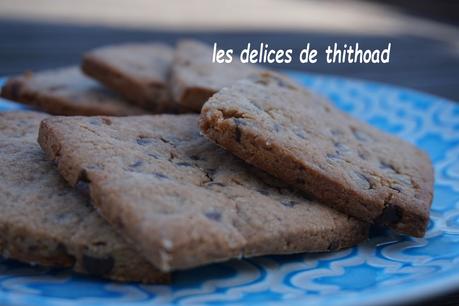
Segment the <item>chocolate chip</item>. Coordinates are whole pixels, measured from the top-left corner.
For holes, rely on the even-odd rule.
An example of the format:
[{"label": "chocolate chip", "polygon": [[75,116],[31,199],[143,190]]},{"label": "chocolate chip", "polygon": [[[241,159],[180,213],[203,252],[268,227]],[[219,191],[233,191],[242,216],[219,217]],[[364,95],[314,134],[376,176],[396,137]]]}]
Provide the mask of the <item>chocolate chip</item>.
[{"label": "chocolate chip", "polygon": [[301,193],[302,198],[308,201],[315,201],[315,199],[313,195],[308,193],[302,192],[304,193]]},{"label": "chocolate chip", "polygon": [[279,78],[274,78],[274,81],[275,79],[277,85],[281,87],[290,87],[289,84],[286,83],[283,79]]},{"label": "chocolate chip", "polygon": [[327,160],[330,161],[334,162],[338,161],[342,161],[342,160],[337,154],[327,153],[326,156]]},{"label": "chocolate chip", "polygon": [[207,177],[208,181],[207,180],[206,184],[210,184],[209,183],[214,181],[214,176],[213,178],[214,173],[211,168],[210,170],[209,168],[210,172],[206,170],[203,170],[201,169],[206,177]]},{"label": "chocolate chip", "polygon": [[258,192],[263,195],[268,196],[269,195],[269,191],[262,189],[257,189],[257,193]]},{"label": "chocolate chip", "polygon": [[173,162],[173,161],[177,156],[176,152],[172,151],[169,152],[169,156],[168,160],[169,162]]},{"label": "chocolate chip", "polygon": [[175,164],[178,166],[189,167],[193,166],[191,165],[193,164],[186,162],[180,162]]},{"label": "chocolate chip", "polygon": [[206,185],[209,186],[217,186],[224,187],[226,186],[222,183],[218,182],[210,182]]},{"label": "chocolate chip", "polygon": [[340,156],[348,154],[352,152],[352,151],[348,146],[344,144],[339,142],[335,142],[334,145],[336,149],[336,154],[340,155]]},{"label": "chocolate chip", "polygon": [[169,144],[173,146],[176,146],[180,141],[180,140],[174,137],[169,137],[167,138],[163,136],[164,137],[160,137],[160,140],[165,143]]},{"label": "chocolate chip", "polygon": [[221,213],[216,211],[212,211],[210,212],[206,212],[204,215],[209,219],[215,221],[221,221]]},{"label": "chocolate chip", "polygon": [[75,185],[75,189],[86,196],[89,196],[90,194],[90,181],[88,177],[87,173],[85,169],[81,170],[76,183]]},{"label": "chocolate chip", "polygon": [[86,169],[95,170],[102,170],[104,169],[104,165],[102,164],[97,163],[95,164],[91,164],[86,166]]},{"label": "chocolate chip", "polygon": [[391,203],[386,203],[384,208],[382,212],[379,217],[375,220],[375,223],[386,225],[392,225],[398,223],[402,218],[403,213],[400,207]]},{"label": "chocolate chip", "polygon": [[289,192],[289,190],[285,188],[279,187],[276,188],[278,193],[282,195],[287,194],[285,193]]},{"label": "chocolate chip", "polygon": [[96,117],[92,117],[89,119],[89,123],[92,125],[99,126],[101,125],[101,121],[100,118]]},{"label": "chocolate chip", "polygon": [[372,140],[372,137],[366,133],[362,131],[355,128],[351,127],[351,130],[355,138],[360,141],[365,142]]},{"label": "chocolate chip", "polygon": [[351,171],[350,174],[351,178],[356,182],[358,186],[364,189],[372,189],[372,185],[369,178],[368,178],[363,174],[357,171]]},{"label": "chocolate chip", "polygon": [[392,185],[388,187],[400,193],[401,191],[402,193],[402,188],[400,186],[396,185]]},{"label": "chocolate chip", "polygon": [[76,186],[75,184],[75,189],[81,193],[87,196],[91,195],[90,194],[90,184],[88,182],[82,181],[77,181]]},{"label": "chocolate chip", "polygon": [[195,160],[195,161],[200,160],[200,157],[197,155],[192,155],[191,154],[190,159]]},{"label": "chocolate chip", "polygon": [[111,119],[107,117],[102,117],[101,119],[103,123],[107,125],[111,125],[112,123]]},{"label": "chocolate chip", "polygon": [[145,145],[153,143],[152,142],[152,140],[148,138],[141,136],[140,136],[136,139],[137,143],[137,144],[141,145]]},{"label": "chocolate chip", "polygon": [[239,126],[244,125],[246,124],[238,118],[234,118],[235,128],[235,137],[237,142],[240,143],[241,139],[241,134],[242,134],[240,129]]},{"label": "chocolate chip", "polygon": [[295,201],[293,200],[283,199],[285,200],[281,200],[280,202],[283,206],[288,207],[290,208],[296,206],[294,205],[299,204]]},{"label": "chocolate chip", "polygon": [[128,166],[131,168],[136,168],[142,165],[144,163],[140,160],[137,161],[132,164]]},{"label": "chocolate chip", "polygon": [[361,151],[358,151],[358,155],[360,159],[361,158],[363,160],[367,160],[368,158],[368,154]]},{"label": "chocolate chip", "polygon": [[306,140],[307,139],[305,133],[303,131],[299,130],[294,130],[295,135],[304,140]]},{"label": "chocolate chip", "polygon": [[265,86],[269,84],[268,80],[266,79],[268,78],[259,78],[255,80],[255,83],[258,84],[263,85]]},{"label": "chocolate chip", "polygon": [[385,161],[380,161],[380,169],[393,172],[398,173],[394,167],[390,164],[383,162]]},{"label": "chocolate chip", "polygon": [[148,153],[147,155],[154,158],[155,159],[159,159],[159,156],[155,155],[157,154],[152,153]]},{"label": "chocolate chip", "polygon": [[234,118],[238,125],[243,126],[247,126],[248,124],[249,123],[245,120],[240,118]]},{"label": "chocolate chip", "polygon": [[162,179],[168,179],[168,176],[167,176],[162,173],[158,172],[154,172],[153,175],[155,175],[157,178]]},{"label": "chocolate chip", "polygon": [[82,259],[84,268],[88,274],[96,276],[102,276],[106,275],[111,272],[114,266],[114,260],[111,256],[101,257],[102,258],[95,257],[85,254],[84,254]]},{"label": "chocolate chip", "polygon": [[[380,163],[379,167],[384,171],[389,174],[391,178],[396,180],[403,185],[408,186],[412,186],[412,182],[410,177],[406,175],[400,173],[400,171],[398,170],[392,165],[383,161],[380,161]],[[396,190],[398,189],[390,187],[393,189]]]},{"label": "chocolate chip", "polygon": [[337,241],[334,240],[330,242],[328,247],[327,248],[328,251],[333,251],[338,249],[340,245],[340,243],[341,242]]},{"label": "chocolate chip", "polygon": [[344,132],[342,130],[336,129],[331,129],[330,132],[333,136],[338,136],[340,137],[344,136]]},{"label": "chocolate chip", "polygon": [[323,104],[323,107],[324,111],[328,113],[331,112],[331,107],[329,105],[325,104]]},{"label": "chocolate chip", "polygon": [[240,143],[241,139],[241,132],[238,126],[236,126],[235,131],[235,137],[237,142]]}]

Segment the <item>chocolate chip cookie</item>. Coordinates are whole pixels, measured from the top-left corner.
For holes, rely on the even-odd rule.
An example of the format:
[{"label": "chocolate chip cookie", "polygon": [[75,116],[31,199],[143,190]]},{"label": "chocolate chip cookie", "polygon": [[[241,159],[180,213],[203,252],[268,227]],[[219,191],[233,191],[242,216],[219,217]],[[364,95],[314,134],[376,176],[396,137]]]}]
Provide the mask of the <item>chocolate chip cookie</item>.
[{"label": "chocolate chip cookie", "polygon": [[60,115],[107,115],[120,116],[140,114],[146,113],[146,111],[128,104],[124,99],[105,88],[96,82],[84,76],[80,71],[78,67],[67,67],[58,69],[26,74],[9,79],[3,87],[1,91],[1,96],[7,99],[32,106],[38,108],[51,114]]},{"label": "chocolate chip cookie", "polygon": [[138,106],[149,110],[153,112],[178,112],[178,107],[173,101],[167,86],[173,55],[173,49],[165,44],[157,43],[130,43],[103,47],[90,51],[84,55],[82,63],[82,70],[88,75],[98,80],[109,88],[125,97],[132,103]]},{"label": "chocolate chip cookie", "polygon": [[210,46],[194,40],[183,40],[178,43],[172,68],[171,83],[170,84],[174,99],[185,108],[196,112],[200,112],[202,105],[216,92],[222,88],[231,84],[253,73],[261,71],[261,68],[255,65],[241,63],[237,56],[233,56],[233,61],[230,63],[212,63],[213,50]]},{"label": "chocolate chip cookie", "polygon": [[409,143],[380,131],[343,113],[324,99],[313,94],[285,77],[270,73],[264,73],[256,77],[239,82],[233,86],[222,90],[211,98],[204,106],[201,114],[200,125],[202,132],[217,143],[249,163],[256,166],[310,194],[331,207],[365,221],[384,224],[400,232],[419,237],[424,235],[428,222],[433,190],[433,172],[432,165],[427,155]]},{"label": "chocolate chip cookie", "polygon": [[48,116],[42,113],[30,112],[10,112],[0,114],[0,251],[3,256],[29,263],[58,267],[69,267],[78,272],[120,281],[164,282],[169,279],[169,275],[161,273],[130,247],[94,209],[88,202],[88,199],[72,189],[60,176],[52,163],[47,160],[36,141],[40,121]]},{"label": "chocolate chip cookie", "polygon": [[215,145],[200,135],[197,115],[157,115],[119,118],[111,117],[57,117],[44,120],[41,124],[39,135],[39,143],[48,155],[55,161],[62,176],[73,186],[87,186],[94,204],[103,216],[126,237],[155,265],[163,271],[187,268],[228,259],[269,254],[286,254],[300,252],[317,252],[334,250],[349,247],[367,238],[367,224],[346,216],[292,191],[283,183],[268,175],[251,167]]}]

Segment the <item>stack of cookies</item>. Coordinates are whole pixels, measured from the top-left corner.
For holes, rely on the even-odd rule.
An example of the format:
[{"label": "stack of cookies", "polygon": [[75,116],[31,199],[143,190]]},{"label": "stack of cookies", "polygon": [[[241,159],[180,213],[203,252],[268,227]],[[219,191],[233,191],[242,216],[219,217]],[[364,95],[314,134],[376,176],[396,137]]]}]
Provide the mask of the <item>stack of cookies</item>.
[{"label": "stack of cookies", "polygon": [[38,111],[0,113],[0,153],[3,157],[0,180],[0,248],[4,257],[42,265],[73,268],[77,272],[120,281],[165,282],[170,280],[169,272],[232,259],[271,254],[288,254],[304,252],[328,252],[350,247],[368,238],[369,227],[373,224],[388,227],[400,233],[420,237],[425,234],[433,192],[433,170],[429,158],[413,145],[386,134],[341,112],[325,99],[313,94],[283,75],[254,66],[234,62],[230,64],[211,64],[212,48],[199,42],[188,40],[179,42],[175,48],[158,43],[129,44],[104,47],[84,54],[81,67],[70,67],[13,77],[6,82],[0,94],[7,99],[26,104]]}]

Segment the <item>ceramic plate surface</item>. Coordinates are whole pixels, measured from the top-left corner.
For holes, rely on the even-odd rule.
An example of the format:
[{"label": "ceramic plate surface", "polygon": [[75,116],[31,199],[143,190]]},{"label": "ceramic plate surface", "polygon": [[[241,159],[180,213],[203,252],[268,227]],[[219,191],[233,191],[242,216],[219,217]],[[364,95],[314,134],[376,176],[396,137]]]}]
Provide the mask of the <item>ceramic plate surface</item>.
[{"label": "ceramic plate surface", "polygon": [[[283,256],[270,256],[203,267],[186,272],[175,273],[175,285],[165,286],[114,283],[78,276],[66,270],[32,267],[8,260],[0,260],[0,305],[7,305],[163,305],[297,305],[301,304],[318,305],[371,305],[402,302],[441,293],[459,287],[459,104],[439,98],[405,89],[360,81],[299,73],[289,73],[298,81],[320,94],[327,96],[341,109],[370,124],[413,143],[428,152],[435,166],[435,193],[428,233],[425,238],[417,239],[399,235],[390,232],[374,234],[370,240],[354,248],[329,254]],[[0,102],[0,110],[5,111],[22,108],[16,104]]]}]

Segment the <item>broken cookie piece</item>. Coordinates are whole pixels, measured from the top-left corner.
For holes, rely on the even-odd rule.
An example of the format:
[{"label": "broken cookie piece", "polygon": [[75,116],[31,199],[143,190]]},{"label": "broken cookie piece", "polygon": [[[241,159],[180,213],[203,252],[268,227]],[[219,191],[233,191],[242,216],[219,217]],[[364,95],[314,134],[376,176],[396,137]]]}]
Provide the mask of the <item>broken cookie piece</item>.
[{"label": "broken cookie piece", "polygon": [[128,104],[126,100],[114,93],[108,90],[98,83],[83,75],[77,67],[68,67],[25,74],[8,79],[1,91],[1,97],[17,102],[25,104],[55,115],[108,115],[119,116],[136,115],[148,113],[144,110]]},{"label": "broken cookie piece", "polygon": [[231,85],[236,81],[262,70],[259,66],[248,64],[242,64],[236,55],[231,63],[212,63],[212,50],[210,46],[194,40],[182,40],[177,45],[172,71],[170,86],[173,94],[174,100],[183,107],[195,112],[200,112],[202,105],[216,92],[222,88]]},{"label": "broken cookie piece", "polygon": [[101,47],[90,51],[84,55],[81,67],[85,74],[99,81],[106,86],[121,95],[132,104],[150,111],[156,113],[170,112],[174,113],[179,111],[179,107],[173,101],[167,85],[170,74],[174,50],[170,47],[161,43],[128,43]]}]

